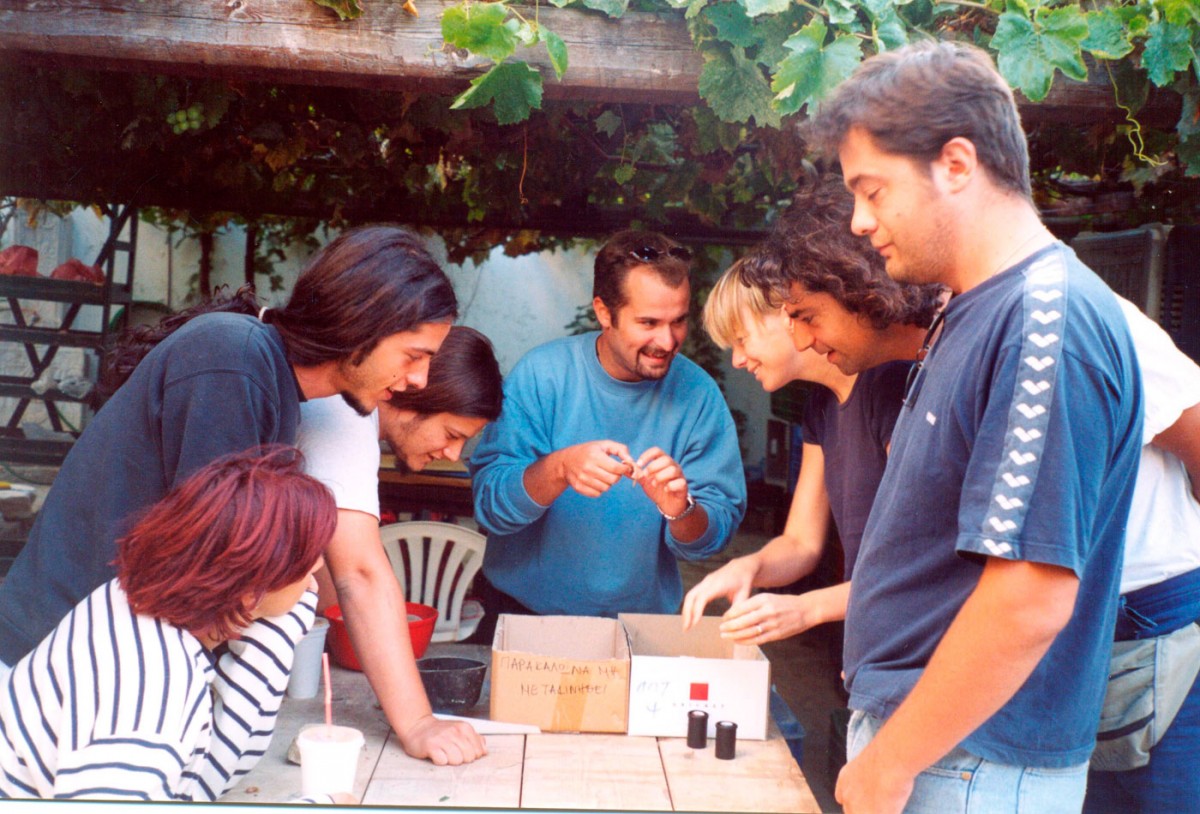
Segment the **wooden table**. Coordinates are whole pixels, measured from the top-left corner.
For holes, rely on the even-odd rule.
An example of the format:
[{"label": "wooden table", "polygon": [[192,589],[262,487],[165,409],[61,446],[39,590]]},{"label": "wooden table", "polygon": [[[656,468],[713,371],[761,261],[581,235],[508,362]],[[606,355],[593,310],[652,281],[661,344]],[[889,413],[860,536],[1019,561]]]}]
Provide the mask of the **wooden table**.
[{"label": "wooden table", "polygon": [[[472,764],[444,768],[406,756],[390,729],[363,674],[334,667],[334,722],[362,729],[366,742],[356,778],[355,793],[363,804],[427,807],[581,809],[656,811],[816,812],[820,809],[788,747],[775,729],[766,741],[739,740],[734,761],[716,760],[711,741],[707,750],[689,750],[684,739],[561,733],[486,735],[488,754]],[[283,803],[299,795],[300,767],[286,762],[286,749],[302,726],[324,720],[322,695],[311,700],[285,699],[270,748],[253,772],[220,802],[251,803]],[[484,646],[434,644],[427,655],[464,655],[490,662],[490,650]],[[469,717],[487,718],[487,682],[480,704],[463,714]]]}]

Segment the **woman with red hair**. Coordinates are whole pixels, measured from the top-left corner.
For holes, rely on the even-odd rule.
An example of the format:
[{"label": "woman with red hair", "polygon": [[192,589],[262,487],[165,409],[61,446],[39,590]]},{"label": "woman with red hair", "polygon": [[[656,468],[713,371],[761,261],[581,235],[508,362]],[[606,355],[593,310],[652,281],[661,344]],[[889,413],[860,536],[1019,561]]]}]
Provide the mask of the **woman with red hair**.
[{"label": "woman with red hair", "polygon": [[213,800],[237,783],[258,761],[270,740],[297,644],[314,622],[314,577],[336,524],[336,507],[327,488],[301,471],[301,456],[294,448],[275,446],[222,457],[202,468],[146,512],[118,543],[117,576],[81,601],[37,647],[18,662],[0,686],[0,797]]}]

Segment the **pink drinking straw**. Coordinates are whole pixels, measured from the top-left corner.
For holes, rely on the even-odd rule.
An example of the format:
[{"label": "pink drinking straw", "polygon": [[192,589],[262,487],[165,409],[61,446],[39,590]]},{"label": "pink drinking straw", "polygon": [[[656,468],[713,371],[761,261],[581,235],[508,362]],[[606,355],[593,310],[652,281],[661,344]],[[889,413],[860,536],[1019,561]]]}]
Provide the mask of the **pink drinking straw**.
[{"label": "pink drinking straw", "polygon": [[323,674],[324,682],[325,720],[327,730],[327,737],[332,738],[332,698],[330,674],[329,659],[328,653],[322,653]]}]

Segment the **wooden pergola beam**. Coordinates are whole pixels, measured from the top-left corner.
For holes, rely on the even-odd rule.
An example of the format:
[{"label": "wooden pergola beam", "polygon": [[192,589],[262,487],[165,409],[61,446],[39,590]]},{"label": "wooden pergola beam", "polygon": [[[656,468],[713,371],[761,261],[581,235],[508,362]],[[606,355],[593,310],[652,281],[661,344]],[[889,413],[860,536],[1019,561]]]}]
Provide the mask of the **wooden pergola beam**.
[{"label": "wooden pergola beam", "polygon": [[[339,21],[334,13],[304,0],[0,0],[0,51],[14,57],[84,65],[88,68],[195,74],[273,82],[449,94],[460,92],[492,63],[446,46],[441,35],[441,17],[453,0],[415,0],[420,16],[409,15],[396,0],[363,0],[364,14],[354,21]],[[544,47],[522,49],[518,56],[543,72],[546,97],[673,104],[695,103],[702,58],[695,51],[682,21],[673,16],[631,12],[614,21],[603,14],[557,9],[544,3],[540,9],[521,9],[567,42],[571,66],[563,83],[556,81]]]},{"label": "wooden pergola beam", "polygon": [[[415,0],[421,16],[411,17],[396,0],[363,0],[364,15],[347,23],[307,0],[0,0],[0,57],[110,70],[195,74],[273,82],[451,94],[458,93],[490,63],[446,46],[441,36],[440,19],[453,0]],[[562,37],[568,47],[570,67],[562,82],[556,81],[543,47],[527,48],[517,55],[543,72],[546,98],[661,104],[692,104],[698,101],[697,82],[703,63],[680,16],[630,12],[615,21],[602,14],[547,5],[522,10]],[[1058,78],[1047,101],[1021,105],[1027,121],[1090,124],[1123,120],[1106,75],[1097,69],[1085,84]],[[1139,117],[1146,124],[1172,127],[1179,114],[1179,99],[1172,93],[1154,93]]]}]

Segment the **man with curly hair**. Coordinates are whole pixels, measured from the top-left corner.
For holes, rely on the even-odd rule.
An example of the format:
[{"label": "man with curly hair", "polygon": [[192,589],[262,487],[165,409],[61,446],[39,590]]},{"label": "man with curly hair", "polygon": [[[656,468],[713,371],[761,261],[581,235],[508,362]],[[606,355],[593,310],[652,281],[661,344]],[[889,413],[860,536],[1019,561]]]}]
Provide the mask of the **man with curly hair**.
[{"label": "man with curly hair", "polygon": [[882,257],[872,250],[868,241],[848,231],[854,201],[837,178],[817,179],[800,190],[765,242],[761,253],[778,258],[778,264],[755,263],[747,267],[746,278],[775,301],[780,301],[792,323],[793,340],[798,350],[814,349],[848,376],[897,360],[916,360],[924,336],[940,307],[945,290],[940,285],[902,286],[887,276]]}]

